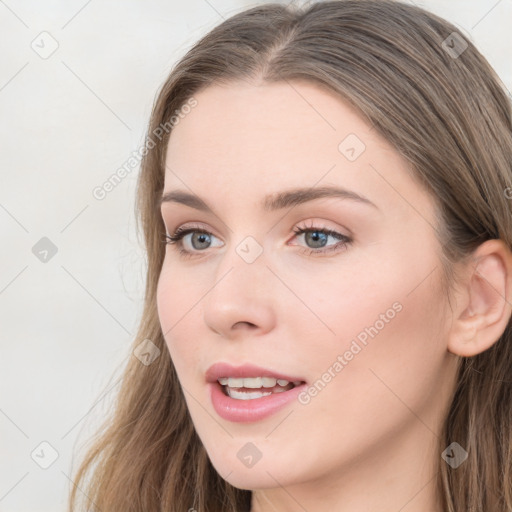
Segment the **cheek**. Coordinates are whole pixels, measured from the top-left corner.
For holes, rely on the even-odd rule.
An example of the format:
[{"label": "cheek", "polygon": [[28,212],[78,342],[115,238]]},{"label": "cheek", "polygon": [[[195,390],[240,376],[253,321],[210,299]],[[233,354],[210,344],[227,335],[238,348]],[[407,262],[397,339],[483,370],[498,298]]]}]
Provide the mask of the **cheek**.
[{"label": "cheek", "polygon": [[179,302],[175,292],[180,289],[175,280],[175,276],[171,273],[170,269],[165,267],[165,260],[164,262],[164,266],[161,271],[157,285],[156,298],[158,315],[162,331],[166,340],[169,332],[171,330],[176,321],[176,306]]},{"label": "cheek", "polygon": [[187,361],[199,348],[199,339],[194,331],[185,328],[190,326],[192,317],[197,314],[194,306],[198,306],[198,301],[201,296],[199,291],[194,291],[193,283],[186,279],[183,272],[176,271],[164,262],[164,266],[160,275],[157,287],[156,298],[158,315],[162,331],[172,359],[179,376],[183,375],[181,369],[185,367]]},{"label": "cheek", "polygon": [[[330,308],[325,317],[338,335],[330,341],[317,345],[317,350],[310,353],[309,359],[317,374],[314,378],[329,381],[313,399],[333,417],[333,424],[337,424],[340,417],[358,418],[358,424],[363,426],[359,431],[360,436],[368,425],[367,435],[371,437],[374,420],[389,422],[389,427],[410,415],[409,407],[413,410],[422,410],[432,398],[434,390],[442,381],[446,349],[439,323],[443,307],[437,282],[438,274],[434,274],[419,286],[414,273],[408,274],[400,273],[400,278],[387,274],[367,275],[364,281],[360,279],[359,286],[351,288],[350,295],[338,297],[335,309]],[[339,404],[340,408],[329,407],[329,404]],[[329,369],[336,377],[329,377]]]},{"label": "cheek", "polygon": [[[443,361],[447,353],[438,334],[437,322],[441,309],[438,293],[431,282],[425,282],[413,292],[414,280],[411,276],[400,279],[391,279],[382,287],[368,275],[367,284],[352,289],[350,295],[336,299],[336,309],[324,302],[324,320],[336,331],[337,337],[317,336],[315,344],[303,338],[303,350],[298,349],[304,368],[309,368],[312,392],[307,394],[296,408],[300,421],[287,423],[286,443],[290,443],[289,439],[303,439],[303,432],[322,432],[316,443],[302,444],[297,450],[305,460],[316,461],[321,468],[336,464],[345,457],[356,458],[366,449],[376,449],[384,439],[392,437],[406,425],[417,421],[415,413],[428,425],[434,425],[438,398],[443,381]],[[333,450],[332,439],[340,439],[339,446]],[[319,462],[316,452],[323,453],[323,460]],[[436,304],[431,308],[425,308],[425,304]],[[352,440],[345,444],[343,439]]]},{"label": "cheek", "polygon": [[341,396],[345,407],[353,407],[353,411],[359,410],[361,401],[373,401],[377,409],[393,396],[391,390],[400,390],[407,403],[418,403],[422,393],[428,395],[430,386],[440,375],[446,353],[445,340],[440,324],[443,314],[444,302],[440,286],[440,268],[433,252],[422,251],[419,245],[407,257],[401,252],[399,260],[391,248],[388,255],[379,247],[379,254],[370,255],[366,261],[359,260],[346,263],[351,272],[336,271],[317,279],[296,279],[295,293],[305,298],[315,315],[303,308],[294,314],[299,321],[298,345],[295,354],[304,368],[310,368],[309,376],[316,381],[320,379],[318,402],[339,401]]}]

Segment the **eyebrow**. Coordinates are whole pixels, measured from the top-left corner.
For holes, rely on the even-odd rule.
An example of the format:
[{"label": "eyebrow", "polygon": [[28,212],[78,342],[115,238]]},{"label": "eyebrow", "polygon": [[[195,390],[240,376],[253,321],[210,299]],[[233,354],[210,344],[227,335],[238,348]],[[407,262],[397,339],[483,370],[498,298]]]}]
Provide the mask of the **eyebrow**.
[{"label": "eyebrow", "polygon": [[[283,191],[266,196],[261,203],[263,210],[269,212],[299,205],[311,201],[322,198],[334,198],[347,199],[371,206],[378,210],[377,206],[367,198],[352,191],[341,187],[326,186],[314,188],[296,188]],[[164,193],[160,200],[159,206],[165,203],[174,202],[205,212],[214,213],[210,207],[199,196],[180,190],[175,190]]]}]

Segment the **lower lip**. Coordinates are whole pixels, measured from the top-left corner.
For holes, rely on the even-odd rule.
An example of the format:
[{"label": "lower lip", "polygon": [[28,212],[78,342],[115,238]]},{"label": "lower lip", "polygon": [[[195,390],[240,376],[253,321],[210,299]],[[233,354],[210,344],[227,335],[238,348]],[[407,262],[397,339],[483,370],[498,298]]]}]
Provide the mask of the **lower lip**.
[{"label": "lower lip", "polygon": [[220,384],[217,382],[208,384],[211,399],[214,408],[218,415],[226,420],[234,422],[252,422],[261,420],[275,413],[297,398],[301,391],[306,387],[305,383],[283,392],[273,394],[259,398],[247,400],[234,399],[225,395]]}]

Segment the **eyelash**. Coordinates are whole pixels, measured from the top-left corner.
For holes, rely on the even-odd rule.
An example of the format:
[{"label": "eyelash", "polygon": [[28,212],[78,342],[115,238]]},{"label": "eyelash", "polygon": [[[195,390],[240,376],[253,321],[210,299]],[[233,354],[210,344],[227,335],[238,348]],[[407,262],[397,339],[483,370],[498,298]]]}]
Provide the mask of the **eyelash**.
[{"label": "eyelash", "polygon": [[[319,249],[303,248],[302,253],[307,253],[308,255],[323,254],[321,255],[332,252],[338,252],[344,249],[354,241],[351,238],[338,232],[325,228],[311,226],[309,227],[301,228],[297,227],[293,229],[294,233],[298,236],[304,233],[317,232],[340,239],[338,243],[325,249]],[[213,235],[208,231],[197,227],[183,228],[179,227],[172,236],[165,234],[165,238],[162,242],[169,245],[176,245],[181,256],[187,258],[198,256],[205,251],[193,252],[183,249],[183,245],[182,238],[190,233],[201,233],[209,235]]]}]

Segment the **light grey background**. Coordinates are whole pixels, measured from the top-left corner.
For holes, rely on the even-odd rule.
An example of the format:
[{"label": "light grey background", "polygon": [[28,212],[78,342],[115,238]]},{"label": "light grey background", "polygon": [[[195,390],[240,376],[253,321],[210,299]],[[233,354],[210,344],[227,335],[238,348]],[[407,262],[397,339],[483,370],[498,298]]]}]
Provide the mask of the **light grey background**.
[{"label": "light grey background", "polygon": [[[102,185],[142,144],[154,96],[174,62],[203,34],[231,14],[257,3],[231,0],[141,1],[28,1],[0,0],[0,38],[2,46],[0,73],[1,186],[0,191],[1,266],[0,281],[0,512],[40,512],[64,510],[71,483],[72,465],[82,453],[81,448],[111,406],[123,365],[130,356],[129,348],[141,314],[144,278],[144,256],[134,231],[134,195],[138,166],[101,201],[92,196],[94,188]],[[418,4],[454,22],[464,36],[470,38],[494,66],[508,90],[512,90],[512,38],[510,31],[512,0],[481,0],[461,1],[426,0]],[[44,254],[45,247],[36,245],[45,236],[57,247],[56,255]]]}]

